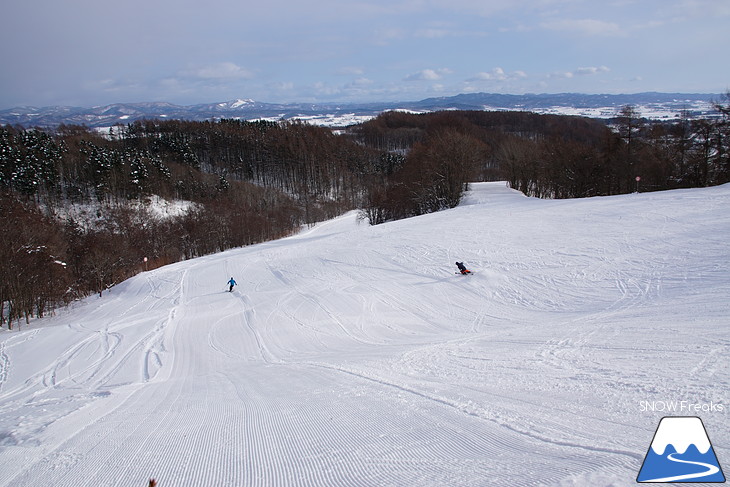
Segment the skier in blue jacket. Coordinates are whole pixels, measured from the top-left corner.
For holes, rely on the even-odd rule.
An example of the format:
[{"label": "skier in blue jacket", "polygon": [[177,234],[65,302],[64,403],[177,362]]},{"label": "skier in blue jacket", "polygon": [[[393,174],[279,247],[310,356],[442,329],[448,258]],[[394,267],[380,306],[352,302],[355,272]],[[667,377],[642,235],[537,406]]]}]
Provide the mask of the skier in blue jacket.
[{"label": "skier in blue jacket", "polygon": [[230,277],[232,278],[228,281],[229,287],[229,292],[232,292],[234,286],[237,285],[237,284],[233,277]]}]

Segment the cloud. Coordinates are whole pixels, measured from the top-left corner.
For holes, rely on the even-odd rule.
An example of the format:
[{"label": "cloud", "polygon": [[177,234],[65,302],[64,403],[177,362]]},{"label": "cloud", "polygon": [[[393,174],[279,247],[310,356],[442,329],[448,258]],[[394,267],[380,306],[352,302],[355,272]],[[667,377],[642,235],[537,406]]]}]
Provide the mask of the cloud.
[{"label": "cloud", "polygon": [[402,28],[398,27],[383,27],[377,29],[372,33],[371,42],[373,45],[380,46],[388,46],[391,42],[404,39],[407,35],[406,31]]},{"label": "cloud", "polygon": [[429,69],[425,69],[418,72],[410,75],[403,79],[406,81],[433,81],[442,79],[443,76],[452,73],[448,68],[442,68],[437,70]]},{"label": "cloud", "polygon": [[[510,3],[503,0],[419,0],[415,1],[407,0],[401,3],[410,6],[413,11],[430,9],[442,11],[457,12],[467,15],[474,15],[482,17],[490,17],[515,11],[525,11],[525,9],[533,9],[540,6],[546,0],[539,0],[537,5],[533,5],[535,0],[512,0]],[[547,4],[551,3],[551,0],[547,0]]]},{"label": "cloud", "polygon": [[360,67],[350,66],[339,68],[335,73],[339,75],[350,76],[360,76],[364,74],[365,70]]},{"label": "cloud", "polygon": [[594,75],[602,73],[606,73],[610,71],[609,67],[603,66],[597,67],[581,67],[575,70],[573,74],[582,76],[587,75]]},{"label": "cloud", "polygon": [[289,81],[281,81],[283,82],[278,82],[273,84],[273,88],[279,91],[291,91],[295,89],[295,85],[293,82]]},{"label": "cloud", "polygon": [[526,78],[527,74],[523,71],[518,70],[510,73],[505,72],[503,68],[499,67],[495,67],[489,72],[482,72],[478,73],[467,81],[503,81],[521,79]]},{"label": "cloud", "polygon": [[148,84],[143,81],[138,79],[126,78],[118,79],[107,78],[100,80],[85,80],[82,84],[85,90],[117,95],[122,96],[139,92],[142,92],[148,88]]},{"label": "cloud", "polygon": [[720,17],[730,16],[730,3],[714,0],[680,0],[673,8],[678,14],[686,16],[696,16],[703,17],[708,15],[711,16],[722,16]]},{"label": "cloud", "polygon": [[626,35],[622,28],[616,23],[592,19],[562,19],[558,20],[554,20],[541,23],[541,27],[548,30],[570,33],[576,33],[580,35],[593,36],[622,37]]},{"label": "cloud", "polygon": [[353,87],[364,87],[373,85],[374,81],[370,79],[363,77],[359,77],[351,82],[346,86]]},{"label": "cloud", "polygon": [[572,72],[552,72],[547,75],[548,78],[553,79],[570,79],[574,77],[574,73]]},{"label": "cloud", "polygon": [[559,71],[553,72],[547,75],[548,78],[555,79],[571,79],[577,76],[592,76],[610,72],[609,68],[605,66],[601,66],[597,67],[580,67],[572,71]]},{"label": "cloud", "polygon": [[213,64],[191,70],[188,74],[201,79],[219,79],[223,80],[228,79],[249,79],[253,77],[253,73],[231,62],[223,62],[219,63]]},{"label": "cloud", "polygon": [[432,28],[427,29],[421,29],[415,32],[415,37],[430,39],[438,39],[447,37],[454,34],[452,31],[446,29]]},{"label": "cloud", "polygon": [[194,94],[203,94],[207,97],[236,96],[238,89],[249,88],[244,85],[244,80],[254,79],[254,72],[243,68],[232,62],[221,62],[209,64],[191,65],[172,74],[147,81],[147,90],[153,95],[148,95],[156,98],[162,94],[165,98],[187,96]]}]

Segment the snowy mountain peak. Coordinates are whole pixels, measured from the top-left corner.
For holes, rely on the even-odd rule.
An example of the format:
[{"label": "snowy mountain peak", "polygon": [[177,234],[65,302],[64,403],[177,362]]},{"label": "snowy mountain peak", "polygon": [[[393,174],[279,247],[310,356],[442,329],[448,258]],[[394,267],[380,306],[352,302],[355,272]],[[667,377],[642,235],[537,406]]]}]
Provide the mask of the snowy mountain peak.
[{"label": "snowy mountain peak", "polygon": [[228,102],[220,103],[218,106],[222,108],[233,109],[244,107],[255,104],[255,101],[251,99],[236,99]]},{"label": "snowy mountain peak", "polygon": [[711,448],[711,444],[700,419],[696,417],[666,417],[661,421],[651,445],[651,447],[657,455],[663,455],[665,450],[668,445],[673,445],[677,452],[681,454],[687,451],[690,445],[695,445],[700,453],[704,454]]},{"label": "snowy mountain peak", "polygon": [[222,102],[184,106],[153,102],[145,103],[117,104],[92,108],[72,107],[17,107],[0,111],[0,124],[47,127],[63,124],[79,124],[91,127],[109,127],[116,124],[151,118],[164,118],[190,120],[213,120],[223,118],[238,118],[247,120],[270,119],[299,119],[326,126],[341,126],[361,122],[374,117],[385,111],[396,109],[418,113],[451,109],[468,110],[516,110],[550,114],[575,115],[606,119],[614,118],[620,106],[635,105],[643,117],[660,120],[674,120],[681,112],[696,117],[710,116],[715,113],[713,102],[720,95],[706,94],[676,94],[648,93],[629,95],[545,94],[510,95],[483,93],[473,93],[411,102],[341,103],[306,104],[294,103],[264,103],[249,99],[238,99]]}]

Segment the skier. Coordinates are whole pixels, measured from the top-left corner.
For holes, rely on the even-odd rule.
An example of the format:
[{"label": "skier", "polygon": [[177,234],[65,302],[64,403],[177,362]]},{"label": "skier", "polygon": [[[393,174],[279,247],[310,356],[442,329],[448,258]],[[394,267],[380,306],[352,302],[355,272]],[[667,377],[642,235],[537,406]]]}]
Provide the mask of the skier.
[{"label": "skier", "polygon": [[466,268],[463,262],[455,262],[456,265],[459,269],[461,273],[465,275],[471,273],[471,271]]},{"label": "skier", "polygon": [[230,277],[232,278],[228,281],[229,287],[229,292],[232,292],[234,286],[237,285],[237,284],[233,277]]}]

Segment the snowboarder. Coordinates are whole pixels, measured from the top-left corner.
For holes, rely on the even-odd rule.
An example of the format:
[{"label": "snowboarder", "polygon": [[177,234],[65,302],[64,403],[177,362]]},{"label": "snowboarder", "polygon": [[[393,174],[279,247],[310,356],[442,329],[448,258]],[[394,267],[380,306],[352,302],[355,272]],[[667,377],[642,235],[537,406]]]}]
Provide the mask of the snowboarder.
[{"label": "snowboarder", "polygon": [[466,268],[463,262],[455,262],[456,266],[458,267],[460,272],[465,275],[471,273],[471,271]]},{"label": "snowboarder", "polygon": [[233,277],[230,277],[232,278],[228,281],[229,287],[229,292],[232,292],[234,286],[237,285],[237,284]]}]

